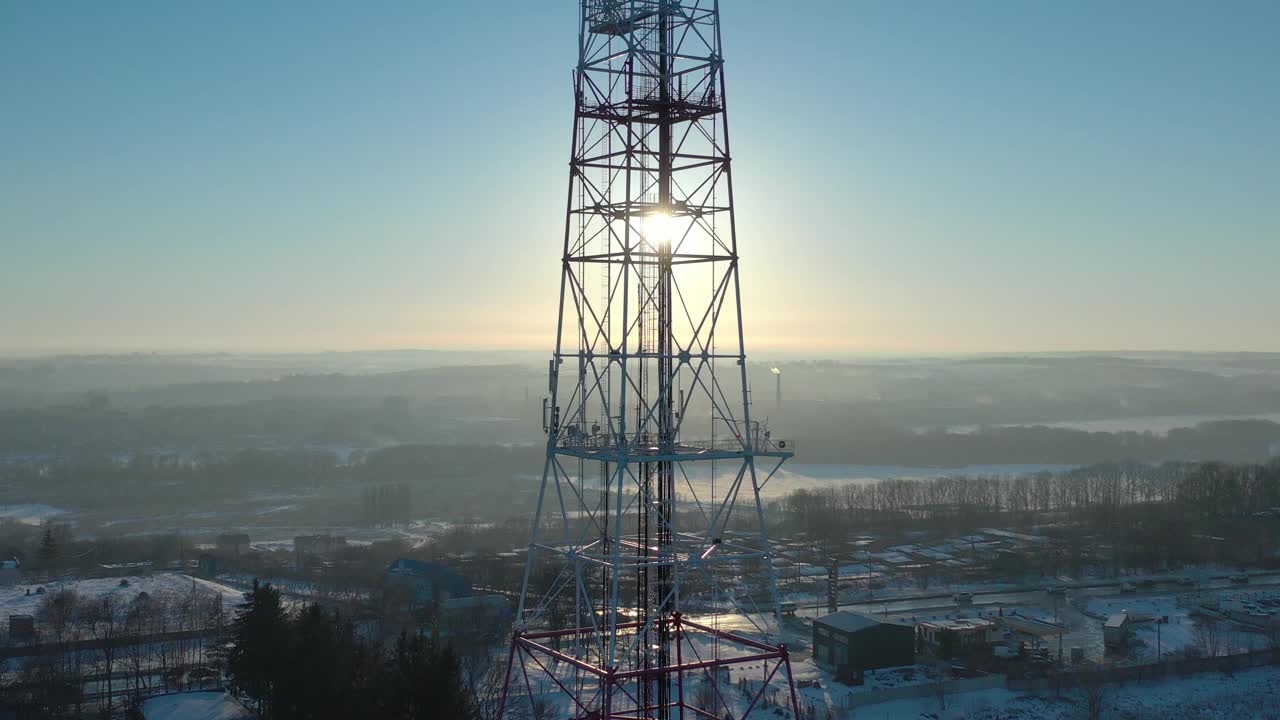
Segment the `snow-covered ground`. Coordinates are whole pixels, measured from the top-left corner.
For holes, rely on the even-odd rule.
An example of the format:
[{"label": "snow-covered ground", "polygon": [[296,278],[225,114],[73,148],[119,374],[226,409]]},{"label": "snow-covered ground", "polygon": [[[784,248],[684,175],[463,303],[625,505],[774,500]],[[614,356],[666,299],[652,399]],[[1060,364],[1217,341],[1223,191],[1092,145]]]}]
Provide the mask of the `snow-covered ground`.
[{"label": "snow-covered ground", "polygon": [[[205,593],[211,592],[222,597],[224,606],[229,611],[243,600],[243,591],[219,583],[171,572],[165,572],[144,576],[101,578],[53,582],[46,585],[18,585],[0,588],[0,617],[19,614],[36,614],[42,600],[46,595],[37,593],[37,588],[44,587],[47,593],[69,588],[86,597],[96,597],[109,593],[119,595],[130,601],[143,591],[154,599],[174,602],[185,598],[193,591]],[[120,585],[122,580],[127,581],[127,586]]]},{"label": "snow-covered ground", "polygon": [[793,676],[797,682],[818,681],[819,688],[798,688],[797,693],[807,703],[838,706],[842,697],[886,689],[925,684],[931,680],[930,669],[927,665],[920,664],[867,671],[862,685],[846,685],[836,681],[833,674],[816,666],[806,653],[794,653],[792,659]]},{"label": "snow-covered ground", "polygon": [[[1280,718],[1280,673],[1274,668],[1258,668],[1232,675],[1207,673],[1154,685],[1106,686],[1103,693],[1103,717],[1131,720],[1232,720]],[[884,703],[860,708],[850,718],[865,720],[1072,720],[1087,717],[1084,697],[1077,691],[1067,691],[1059,698],[1024,695],[1000,689],[950,695],[946,699],[947,709],[941,711],[937,699],[933,696]]]},{"label": "snow-covered ground", "polygon": [[[1194,640],[1196,621],[1189,613],[1189,608],[1179,606],[1173,596],[1157,597],[1112,597],[1091,599],[1085,608],[1087,613],[1099,619],[1118,613],[1128,613],[1133,624],[1133,638],[1137,642],[1131,642],[1131,652],[1137,659],[1148,660],[1156,659],[1158,650],[1161,656],[1180,655],[1195,644]],[[1156,624],[1160,618],[1168,618],[1168,623]]]},{"label": "snow-covered ground", "polygon": [[145,720],[237,720],[251,718],[252,714],[245,709],[238,701],[221,692],[194,692],[159,696],[149,699],[143,703],[142,710]]},{"label": "snow-covered ground", "polygon": [[[1158,649],[1161,656],[1178,655],[1197,645],[1196,630],[1199,619],[1192,614],[1193,606],[1179,604],[1175,596],[1126,597],[1091,598],[1085,610],[1094,617],[1104,617],[1117,613],[1128,613],[1133,623],[1133,633],[1129,650],[1132,657],[1139,660],[1148,661],[1156,658]],[[1264,646],[1264,640],[1258,633],[1248,632],[1233,623],[1222,620],[1218,622],[1216,643],[1222,655],[1244,652]],[[1169,619],[1167,623],[1156,623],[1161,617]]]}]

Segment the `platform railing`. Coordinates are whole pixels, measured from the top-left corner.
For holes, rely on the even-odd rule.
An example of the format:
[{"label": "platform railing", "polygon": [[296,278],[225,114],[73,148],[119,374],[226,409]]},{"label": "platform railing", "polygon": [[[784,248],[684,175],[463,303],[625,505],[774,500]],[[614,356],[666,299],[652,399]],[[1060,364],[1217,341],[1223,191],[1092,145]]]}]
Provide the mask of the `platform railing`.
[{"label": "platform railing", "polygon": [[[760,454],[794,453],[796,447],[792,441],[773,437],[765,433],[756,433],[745,439],[739,437],[678,439],[673,448],[673,453],[695,455],[705,452],[726,453],[749,452]],[[649,454],[661,454],[661,445],[656,435],[648,433],[643,434],[638,437],[632,436],[622,443],[617,443],[614,436],[606,433],[589,433],[574,425],[564,427],[557,439],[556,448],[592,452],[617,452],[625,450],[630,454],[640,455]]]}]

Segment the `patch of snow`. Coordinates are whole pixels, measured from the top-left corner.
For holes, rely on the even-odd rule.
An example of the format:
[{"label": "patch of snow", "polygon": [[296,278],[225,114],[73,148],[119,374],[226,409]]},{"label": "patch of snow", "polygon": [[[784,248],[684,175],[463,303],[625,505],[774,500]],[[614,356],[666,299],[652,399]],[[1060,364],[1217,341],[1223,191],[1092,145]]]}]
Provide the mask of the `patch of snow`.
[{"label": "patch of snow", "polygon": [[[1237,720],[1241,718],[1266,718],[1280,716],[1280,673],[1266,667],[1233,674],[1207,673],[1157,684],[1105,686],[1102,717],[1129,718],[1176,718],[1180,720]],[[1085,717],[1085,699],[1080,691],[1065,691],[1061,697],[1027,695],[998,688],[951,694],[946,697],[946,710],[942,710],[936,697],[931,693],[919,698],[891,701],[857,708],[849,717],[900,720],[1074,720]],[[837,709],[836,717],[846,717],[838,713],[839,705],[804,691],[806,701],[820,707],[826,704]]]},{"label": "patch of snow", "polygon": [[145,720],[238,720],[251,718],[252,714],[236,700],[225,693],[217,692],[193,692],[166,695],[150,698],[143,703],[142,712]]},{"label": "patch of snow", "polygon": [[[143,591],[157,600],[174,601],[187,597],[195,588],[205,593],[211,591],[222,596],[224,607],[229,610],[243,601],[243,592],[222,584],[177,573],[167,572],[143,576],[118,577],[57,581],[41,585],[18,585],[0,588],[0,617],[18,614],[36,614],[44,594],[37,594],[36,587],[43,587],[49,592],[70,588],[85,597],[99,597],[106,594],[119,594],[130,600]],[[128,580],[128,586],[121,586],[121,580]]]}]

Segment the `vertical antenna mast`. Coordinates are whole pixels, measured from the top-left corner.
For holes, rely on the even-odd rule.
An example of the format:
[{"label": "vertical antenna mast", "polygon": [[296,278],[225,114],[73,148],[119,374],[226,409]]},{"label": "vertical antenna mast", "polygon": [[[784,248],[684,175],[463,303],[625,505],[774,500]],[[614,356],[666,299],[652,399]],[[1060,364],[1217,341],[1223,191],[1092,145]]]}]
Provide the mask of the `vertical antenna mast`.
[{"label": "vertical antenna mast", "polygon": [[[546,457],[512,644],[503,708],[555,698],[567,717],[605,719],[747,717],[772,681],[791,686],[787,648],[778,644],[778,603],[760,491],[794,449],[753,423],[750,416],[717,0],[581,0],[579,55],[575,76],[575,117],[556,347],[550,367]],[[755,700],[730,691],[725,678],[745,663],[768,679]],[[719,618],[730,612],[752,629],[740,635],[719,630]],[[686,681],[710,685],[711,692],[685,692]],[[737,366],[733,373],[716,373],[716,361]]]}]

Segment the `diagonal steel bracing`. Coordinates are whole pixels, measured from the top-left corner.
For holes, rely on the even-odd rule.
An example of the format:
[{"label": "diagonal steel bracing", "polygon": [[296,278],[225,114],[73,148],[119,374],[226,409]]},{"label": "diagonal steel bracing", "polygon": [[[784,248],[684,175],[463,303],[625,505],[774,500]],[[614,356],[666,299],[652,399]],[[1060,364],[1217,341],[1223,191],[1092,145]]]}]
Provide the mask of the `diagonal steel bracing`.
[{"label": "diagonal steel bracing", "polygon": [[[766,662],[769,677],[790,679],[785,649],[769,644],[779,615],[760,489],[795,449],[752,419],[746,361],[718,0],[581,0],[579,55],[575,78],[575,112],[556,342],[550,365],[546,411],[547,453],[518,612],[508,681],[523,680],[527,693],[568,695],[561,709],[571,717],[630,718],[723,717],[728,707],[699,707],[684,687],[685,676],[707,675],[746,661]],[[759,638],[730,638],[716,633],[714,619],[726,613],[742,613],[763,632]],[[745,651],[722,656],[721,643],[731,641]],[[711,695],[723,706],[731,695],[717,688]],[[761,479],[756,461],[773,468]],[[761,600],[772,612],[753,611]],[[702,632],[711,644],[691,641]]]}]

